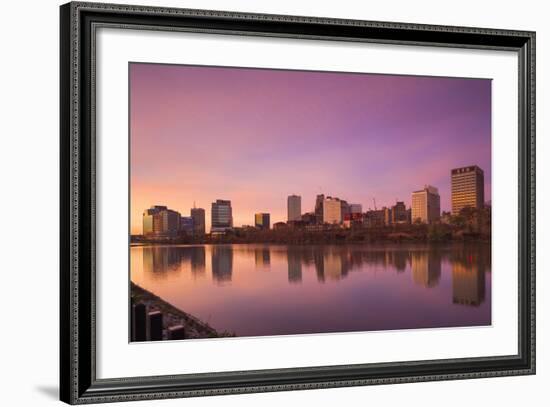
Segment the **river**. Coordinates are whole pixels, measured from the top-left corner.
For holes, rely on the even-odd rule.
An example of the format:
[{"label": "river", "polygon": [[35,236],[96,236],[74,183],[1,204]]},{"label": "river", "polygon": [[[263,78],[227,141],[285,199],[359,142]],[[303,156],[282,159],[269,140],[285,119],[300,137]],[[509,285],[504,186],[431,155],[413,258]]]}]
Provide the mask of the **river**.
[{"label": "river", "polygon": [[358,245],[311,245],[295,246],[260,244],[207,245],[132,245],[130,251],[132,281],[168,302],[208,323],[217,330],[233,332],[238,336],[251,336],[470,326],[491,325],[491,252],[489,243],[453,243],[436,245],[412,244]]}]

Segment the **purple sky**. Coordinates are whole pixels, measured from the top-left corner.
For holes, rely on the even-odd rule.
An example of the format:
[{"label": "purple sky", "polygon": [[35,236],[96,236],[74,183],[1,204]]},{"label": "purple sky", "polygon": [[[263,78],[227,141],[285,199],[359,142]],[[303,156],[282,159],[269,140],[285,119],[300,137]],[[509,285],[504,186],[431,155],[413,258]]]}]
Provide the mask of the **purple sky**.
[{"label": "purple sky", "polygon": [[254,212],[270,212],[272,223],[286,219],[286,197],[291,194],[302,195],[302,212],[312,210],[316,193],[337,196],[351,203],[362,203],[364,211],[371,207],[375,197],[377,207],[393,205],[396,199],[411,203],[411,192],[429,184],[439,187],[442,210],[450,210],[450,170],[455,167],[477,164],[485,171],[485,200],[491,200],[491,80],[471,79],[228,68],[132,63],[130,67],[131,135],[131,233],[141,233],[141,217],[144,209],[155,204],[166,205],[188,216],[194,201],[207,212],[207,229],[210,224],[210,204],[216,199],[231,199],[235,225],[252,224]]}]

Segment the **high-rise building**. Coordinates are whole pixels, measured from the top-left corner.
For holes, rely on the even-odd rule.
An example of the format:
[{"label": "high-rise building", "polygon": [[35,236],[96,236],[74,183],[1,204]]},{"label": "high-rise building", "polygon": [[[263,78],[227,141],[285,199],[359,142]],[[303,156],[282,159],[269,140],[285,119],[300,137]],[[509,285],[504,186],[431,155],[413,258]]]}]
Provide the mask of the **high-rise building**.
[{"label": "high-rise building", "polygon": [[362,212],[362,205],[360,204],[351,204],[349,205],[350,209],[350,213],[353,214],[361,214]]},{"label": "high-rise building", "polygon": [[391,208],[383,207],[382,209],[384,213],[384,225],[388,226],[392,224],[392,212]]},{"label": "high-rise building", "polygon": [[322,224],[324,223],[323,216],[323,210],[324,194],[320,194],[316,196],[315,213],[316,223],[318,224]]},{"label": "high-rise building", "polygon": [[480,209],[484,206],[484,172],[476,165],[466,167],[451,169],[451,195],[452,215],[458,215],[463,208],[468,207]]},{"label": "high-rise building", "polygon": [[206,230],[205,227],[205,211],[203,208],[199,208],[193,207],[190,212],[191,212],[191,217],[193,220],[193,233],[197,236],[204,235]]},{"label": "high-rise building", "polygon": [[224,233],[229,230],[233,227],[233,222],[231,202],[230,200],[217,200],[212,203],[211,212],[211,233]]},{"label": "high-rise building", "polygon": [[168,238],[177,236],[180,226],[180,213],[169,209],[165,206],[156,205],[144,211],[143,216],[143,235],[149,237]]},{"label": "high-rise building", "polygon": [[181,216],[179,212],[168,209],[168,210],[161,212],[163,225],[163,233],[168,237],[173,237],[177,235],[180,227],[180,220]]},{"label": "high-rise building", "polygon": [[342,223],[343,218],[342,217],[342,202],[338,198],[326,197],[323,202],[323,219],[324,223],[334,224],[338,224]]},{"label": "high-rise building", "polygon": [[287,221],[301,221],[301,197],[296,195],[290,195],[287,199]]},{"label": "high-rise building", "polygon": [[347,216],[348,218],[351,212],[350,207],[350,205],[344,200],[340,200],[341,204],[341,220],[344,220]]},{"label": "high-rise building", "polygon": [[181,216],[180,219],[180,230],[181,232],[185,232],[185,234],[190,236],[194,234],[194,225],[193,218],[190,216]]},{"label": "high-rise building", "polygon": [[256,213],[255,216],[255,227],[264,230],[269,230],[270,228],[270,214],[268,213]]},{"label": "high-rise building", "polygon": [[412,192],[412,222],[419,221],[423,223],[432,223],[440,219],[440,197],[438,191],[438,189],[432,186],[426,185],[424,189]]},{"label": "high-rise building", "polygon": [[391,208],[392,223],[395,224],[400,224],[407,223],[408,219],[406,206],[405,206],[404,202],[400,201],[397,201],[395,205]]},{"label": "high-rise building", "polygon": [[143,236],[153,236],[162,232],[162,218],[160,214],[161,210],[167,210],[167,206],[161,206],[157,205],[145,210],[143,214],[142,225],[143,223]]}]

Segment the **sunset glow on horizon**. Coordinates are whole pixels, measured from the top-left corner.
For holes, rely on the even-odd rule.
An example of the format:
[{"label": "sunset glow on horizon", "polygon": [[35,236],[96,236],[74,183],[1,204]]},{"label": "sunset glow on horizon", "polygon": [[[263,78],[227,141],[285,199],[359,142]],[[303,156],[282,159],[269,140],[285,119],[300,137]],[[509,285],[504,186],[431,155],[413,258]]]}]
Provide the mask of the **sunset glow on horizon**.
[{"label": "sunset glow on horizon", "polygon": [[142,233],[142,212],[153,205],[165,205],[187,217],[194,205],[206,209],[206,231],[210,230],[211,203],[217,199],[226,199],[232,202],[234,226],[253,225],[255,212],[271,213],[271,223],[286,221],[287,195],[300,194],[303,213],[313,211],[316,195],[322,193],[361,204],[364,212],[370,208],[394,205],[396,200],[404,201],[408,209],[411,204],[411,193],[429,184],[438,188],[441,199],[441,210],[451,211],[451,168],[477,164],[485,173],[485,201],[491,201],[491,80],[453,78],[322,72],[130,63],[130,188],[131,234]]}]

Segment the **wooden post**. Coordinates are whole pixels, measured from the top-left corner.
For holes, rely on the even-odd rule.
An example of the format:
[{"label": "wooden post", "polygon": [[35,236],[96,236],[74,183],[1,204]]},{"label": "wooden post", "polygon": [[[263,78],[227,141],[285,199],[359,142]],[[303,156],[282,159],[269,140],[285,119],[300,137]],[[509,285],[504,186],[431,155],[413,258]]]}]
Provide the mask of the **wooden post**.
[{"label": "wooden post", "polygon": [[146,341],[147,337],[147,309],[146,305],[142,303],[139,303],[132,306],[132,312],[131,341]]},{"label": "wooden post", "polygon": [[183,325],[174,325],[176,326],[169,327],[168,330],[168,339],[173,340],[185,339],[185,329]]},{"label": "wooden post", "polygon": [[149,336],[149,340],[154,341],[162,340],[163,338],[162,331],[163,333],[163,314],[159,311],[153,311],[148,313]]}]

